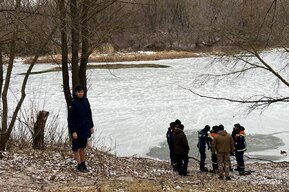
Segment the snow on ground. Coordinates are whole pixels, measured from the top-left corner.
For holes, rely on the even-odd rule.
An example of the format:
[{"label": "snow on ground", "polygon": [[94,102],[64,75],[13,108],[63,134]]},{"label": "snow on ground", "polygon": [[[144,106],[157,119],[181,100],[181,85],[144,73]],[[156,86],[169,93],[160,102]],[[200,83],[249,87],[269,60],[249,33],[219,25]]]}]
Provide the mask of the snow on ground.
[{"label": "snow on ground", "polygon": [[[274,135],[283,139],[285,145],[275,150],[263,151],[262,154],[274,154],[279,155],[280,150],[289,150],[288,130],[289,120],[287,116],[289,109],[287,104],[274,104],[260,115],[259,111],[252,112],[247,116],[246,107],[227,102],[213,101],[197,97],[179,86],[191,88],[199,92],[215,96],[235,97],[267,93],[273,88],[269,80],[270,76],[264,74],[260,71],[240,77],[242,80],[226,82],[219,84],[213,82],[202,88],[194,88],[196,77],[202,73],[217,72],[225,69],[218,67],[207,67],[212,61],[221,62],[212,57],[199,57],[195,58],[168,60],[137,62],[124,62],[137,64],[142,63],[151,63],[169,65],[169,68],[148,68],[107,70],[103,69],[94,69],[88,71],[89,90],[88,95],[91,104],[95,126],[97,130],[94,140],[96,146],[100,147],[104,145],[111,147],[113,153],[120,156],[128,156],[132,155],[145,156],[149,149],[160,144],[165,138],[165,133],[170,122],[178,118],[183,122],[186,130],[194,131],[202,128],[207,124],[213,125],[222,123],[230,133],[233,125],[238,122],[244,125],[248,134],[268,134],[281,133]],[[27,98],[26,102],[32,99],[37,101],[39,105],[45,104],[44,109],[56,113],[60,113],[61,121],[65,126],[67,117],[62,89],[61,71],[31,75],[27,88]],[[18,73],[25,72],[28,66],[21,64],[21,60],[17,60],[13,74],[10,105],[14,105],[17,95],[20,90],[20,84],[22,77]],[[266,53],[266,59],[278,64],[280,54],[277,50]],[[33,71],[46,70],[56,65],[36,65]],[[279,93],[288,95],[289,91],[281,86]],[[281,160],[289,160],[287,156]]]}]

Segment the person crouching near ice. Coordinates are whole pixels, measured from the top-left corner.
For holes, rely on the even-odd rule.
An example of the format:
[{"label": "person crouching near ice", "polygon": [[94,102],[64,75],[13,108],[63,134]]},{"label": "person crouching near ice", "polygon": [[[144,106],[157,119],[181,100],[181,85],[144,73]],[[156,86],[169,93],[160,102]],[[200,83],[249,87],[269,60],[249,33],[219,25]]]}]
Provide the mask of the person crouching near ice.
[{"label": "person crouching near ice", "polygon": [[184,125],[182,124],[180,124],[175,130],[174,132],[173,139],[175,147],[175,154],[177,165],[178,170],[178,174],[182,176],[187,176],[188,158],[189,151],[190,149],[188,143],[187,138],[183,130],[184,130]]},{"label": "person crouching near ice", "polygon": [[229,175],[230,156],[231,155],[229,154],[234,152],[234,143],[233,139],[230,134],[229,134],[224,130],[224,126],[220,124],[218,134],[215,136],[212,142],[212,153],[217,155],[219,170],[219,179],[223,179],[225,174],[226,181],[231,179]]},{"label": "person crouching near ice", "polygon": [[85,163],[85,149],[87,144],[88,138],[90,138],[94,131],[93,127],[94,127],[90,105],[88,100],[85,96],[84,94],[85,88],[81,86],[76,86],[74,90],[73,97],[73,99],[70,104],[68,112],[68,124],[70,133],[72,137],[72,150],[74,154],[75,159],[78,164],[76,168],[78,171],[83,172],[89,172]]}]

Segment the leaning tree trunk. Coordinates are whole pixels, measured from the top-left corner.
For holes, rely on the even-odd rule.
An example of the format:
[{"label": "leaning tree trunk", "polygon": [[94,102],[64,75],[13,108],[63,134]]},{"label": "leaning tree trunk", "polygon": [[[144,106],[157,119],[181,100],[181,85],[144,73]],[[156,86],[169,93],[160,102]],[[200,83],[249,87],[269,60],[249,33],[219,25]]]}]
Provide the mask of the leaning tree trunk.
[{"label": "leaning tree trunk", "polygon": [[60,0],[58,6],[60,14],[60,21],[61,41],[61,45],[62,65],[62,71],[63,89],[66,102],[67,110],[69,106],[72,98],[70,90],[69,79],[68,57],[68,46],[67,27],[67,20],[65,4],[65,0]]},{"label": "leaning tree trunk", "polygon": [[44,111],[40,111],[37,116],[37,118],[36,122],[34,126],[33,135],[33,149],[38,149],[43,150],[45,148],[44,139],[44,134],[45,126],[49,113],[50,112]]}]

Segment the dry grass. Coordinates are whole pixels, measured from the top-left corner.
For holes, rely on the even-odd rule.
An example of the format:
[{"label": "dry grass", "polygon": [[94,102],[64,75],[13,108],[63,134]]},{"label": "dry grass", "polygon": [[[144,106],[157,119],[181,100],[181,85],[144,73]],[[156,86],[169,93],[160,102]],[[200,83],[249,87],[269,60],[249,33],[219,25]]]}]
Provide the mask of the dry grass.
[{"label": "dry grass", "polygon": [[[168,59],[185,58],[196,57],[200,56],[198,53],[181,51],[165,51],[163,52],[154,52],[149,54],[145,53],[123,53],[101,54],[93,53],[89,58],[89,62],[113,62],[132,61],[144,61],[155,60]],[[45,64],[46,63],[50,63],[61,64],[61,56],[59,55],[54,55],[52,56],[45,56],[39,57],[37,63],[41,63]],[[31,63],[31,62],[33,58],[29,57],[29,58],[25,59],[24,63],[27,64]]]}]

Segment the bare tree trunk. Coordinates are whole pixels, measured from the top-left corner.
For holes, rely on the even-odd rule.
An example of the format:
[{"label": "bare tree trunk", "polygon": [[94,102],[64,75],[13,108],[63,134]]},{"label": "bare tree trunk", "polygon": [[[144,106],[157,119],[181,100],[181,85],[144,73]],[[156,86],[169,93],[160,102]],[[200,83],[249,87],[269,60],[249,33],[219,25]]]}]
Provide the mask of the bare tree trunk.
[{"label": "bare tree trunk", "polygon": [[34,126],[33,135],[33,149],[37,149],[44,150],[45,147],[44,138],[45,125],[49,114],[49,112],[45,111],[39,111],[36,122]]},{"label": "bare tree trunk", "polygon": [[2,47],[0,44],[0,99],[1,101],[1,96],[3,85],[3,60],[2,51]]},{"label": "bare tree trunk", "polygon": [[[2,114],[2,123],[1,136],[4,132],[5,133],[8,127],[8,107],[7,96],[10,84],[12,70],[13,68],[13,64],[15,56],[15,51],[17,38],[18,32],[18,25],[17,16],[19,16],[21,0],[17,0],[16,3],[15,7],[16,13],[15,24],[10,44],[9,58],[7,71],[6,74],[5,82],[2,94],[2,101],[3,105]],[[3,139],[2,135],[0,138],[1,140]]]},{"label": "bare tree trunk", "polygon": [[79,69],[78,64],[79,40],[79,13],[77,4],[77,0],[71,0],[70,2],[71,20],[72,24],[71,29],[72,46],[71,44],[72,50],[72,62],[71,60],[72,66],[72,84],[73,88],[77,85],[79,84]]},{"label": "bare tree trunk", "polygon": [[85,87],[87,87],[87,81],[86,72],[89,54],[89,45],[88,36],[89,38],[88,22],[87,17],[88,19],[89,6],[90,0],[85,0],[82,2],[81,23],[81,35],[82,45],[81,60],[80,64],[79,73],[80,84]]},{"label": "bare tree trunk", "polygon": [[[24,79],[22,82],[21,91],[21,95],[20,100],[19,100],[11,118],[11,121],[8,128],[4,132],[2,131],[0,135],[0,150],[5,150],[6,144],[9,139],[15,123],[18,113],[26,96],[26,92],[25,91],[28,79],[31,72],[38,58],[43,51],[43,50],[51,39],[52,39],[52,37],[55,33],[58,27],[56,23],[56,26],[52,30],[46,39],[40,46],[38,50],[38,52],[33,59],[29,67],[26,72]],[[7,123],[7,118],[6,121]]]},{"label": "bare tree trunk", "polygon": [[62,61],[62,68],[63,86],[64,94],[67,106],[67,109],[69,105],[71,100],[71,95],[69,83],[69,78],[68,59],[68,49],[67,32],[66,13],[65,4],[65,0],[60,0],[59,3],[59,7],[61,22],[60,20],[61,39],[61,43]]}]

